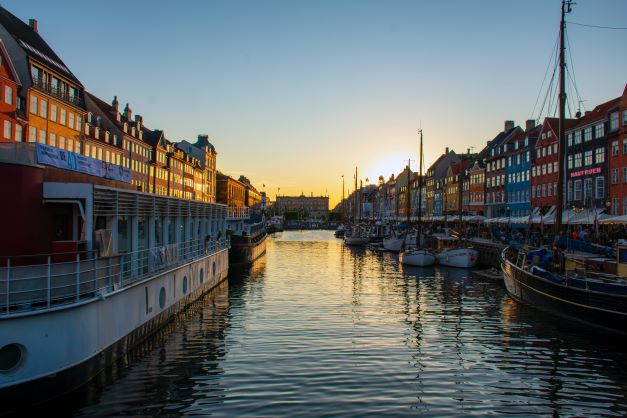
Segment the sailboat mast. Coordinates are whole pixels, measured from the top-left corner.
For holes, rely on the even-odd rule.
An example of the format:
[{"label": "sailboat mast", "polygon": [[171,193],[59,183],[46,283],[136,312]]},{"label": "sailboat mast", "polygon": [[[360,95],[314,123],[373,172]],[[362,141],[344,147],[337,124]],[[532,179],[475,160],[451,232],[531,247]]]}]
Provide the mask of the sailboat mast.
[{"label": "sailboat mast", "polygon": [[418,185],[418,219],[419,235],[421,231],[421,218],[422,204],[421,206],[422,200],[422,181],[423,159],[423,146],[422,129],[420,129],[420,149],[419,162]]},{"label": "sailboat mast", "polygon": [[407,187],[406,208],[406,220],[407,226],[409,226],[411,202],[410,203],[411,198],[410,185],[411,172],[410,167],[410,159],[408,159],[407,174]]},{"label": "sailboat mast", "polygon": [[565,169],[565,155],[566,151],[565,136],[565,107],[566,103],[565,78],[565,71],[566,67],[565,56],[565,14],[571,12],[571,0],[562,0],[561,18],[560,25],[560,43],[559,66],[560,71],[559,76],[560,89],[559,94],[559,111],[558,134],[559,141],[558,168],[557,190],[556,203],[555,234],[559,235],[562,230],[562,213],[564,204],[563,197],[564,193]]},{"label": "sailboat mast", "polygon": [[353,217],[354,223],[357,223],[357,177],[358,173],[357,168],[357,166],[355,170],[354,183],[354,200]]}]

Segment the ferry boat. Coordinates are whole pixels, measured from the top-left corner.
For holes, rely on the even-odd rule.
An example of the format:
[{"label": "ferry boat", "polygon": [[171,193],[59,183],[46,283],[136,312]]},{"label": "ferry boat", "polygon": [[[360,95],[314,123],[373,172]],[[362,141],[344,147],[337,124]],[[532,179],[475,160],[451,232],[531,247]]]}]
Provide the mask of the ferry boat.
[{"label": "ferry boat", "polygon": [[230,236],[231,248],[229,254],[229,260],[231,264],[250,264],[266,253],[266,242],[267,234],[265,226],[263,222],[258,223],[242,223],[240,228]]},{"label": "ferry boat", "polygon": [[[19,248],[25,242],[34,250],[28,254],[0,254],[0,399],[3,405],[19,405],[20,400],[40,402],[77,388],[124,355],[129,350],[171,319],[175,314],[226,279],[229,265],[226,226],[227,206],[164,196],[136,191],[134,186],[123,182],[83,173],[49,166],[57,158],[61,161],[80,159],[88,164],[98,164],[87,157],[41,144],[21,143],[0,143],[0,176],[16,180],[0,184],[0,192],[12,201],[14,212],[4,214],[15,218],[3,222],[6,243],[14,237],[14,247]],[[58,232],[67,233],[72,239],[49,242]],[[43,253],[38,250],[43,244],[52,245],[53,252]],[[115,167],[124,178],[126,167]]]}]

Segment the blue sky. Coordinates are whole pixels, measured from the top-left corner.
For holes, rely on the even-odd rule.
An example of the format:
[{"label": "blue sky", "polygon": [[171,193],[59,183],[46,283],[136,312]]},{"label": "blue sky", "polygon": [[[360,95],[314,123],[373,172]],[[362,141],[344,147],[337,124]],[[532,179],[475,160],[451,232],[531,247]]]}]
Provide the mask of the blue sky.
[{"label": "blue sky", "polygon": [[[401,171],[406,158],[417,159],[417,128],[423,127],[427,165],[449,146],[460,153],[472,146],[476,152],[502,129],[504,119],[513,119],[522,126],[531,114],[559,31],[560,0],[510,1],[206,1],[110,1],[104,2],[3,0],[1,5],[25,21],[35,17],[42,35],[89,91],[109,102],[116,94],[122,103],[128,102],[150,128],[163,129],[170,140],[193,139],[199,133],[208,133],[218,150],[218,168],[232,175],[246,174],[260,190],[264,188],[273,197],[280,186],[282,194],[329,194],[333,203],[341,196],[341,174],[350,184],[355,166],[359,166],[362,180]],[[571,25],[569,31],[576,84],[587,109],[621,94],[627,80],[627,31],[595,29]],[[578,0],[568,21],[607,26],[626,26],[627,0]]]}]

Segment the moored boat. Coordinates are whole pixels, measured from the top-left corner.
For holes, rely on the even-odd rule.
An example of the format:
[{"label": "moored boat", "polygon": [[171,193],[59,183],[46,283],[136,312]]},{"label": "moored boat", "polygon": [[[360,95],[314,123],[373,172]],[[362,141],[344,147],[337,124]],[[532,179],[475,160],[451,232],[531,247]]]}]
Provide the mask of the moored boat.
[{"label": "moored boat", "polygon": [[266,253],[266,243],[267,233],[263,223],[256,223],[254,224],[245,224],[241,232],[232,235],[230,240],[231,246],[229,253],[229,260],[231,264],[250,264]]},{"label": "moored boat", "polygon": [[478,251],[469,247],[459,247],[457,248],[447,248],[438,253],[436,257],[440,265],[451,267],[466,268],[470,268],[475,267],[478,261],[479,257]]},{"label": "moored boat", "polygon": [[400,252],[399,259],[402,264],[421,267],[430,266],[434,264],[436,260],[435,255],[431,252],[427,250],[421,249],[416,249],[405,252]]}]

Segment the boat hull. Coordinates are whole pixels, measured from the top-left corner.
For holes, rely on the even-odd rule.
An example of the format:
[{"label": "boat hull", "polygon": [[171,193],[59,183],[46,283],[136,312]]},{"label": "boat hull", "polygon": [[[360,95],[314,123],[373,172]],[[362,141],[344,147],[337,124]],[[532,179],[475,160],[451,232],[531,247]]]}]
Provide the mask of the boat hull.
[{"label": "boat hull", "polygon": [[383,240],[383,246],[385,250],[393,252],[400,252],[405,241],[405,238],[401,237],[402,238],[388,238]]},{"label": "boat hull", "polygon": [[60,396],[81,386],[121,358],[130,350],[166,324],[179,312],[226,279],[228,268],[228,257],[226,249],[204,257],[101,297],[49,311],[5,317],[0,322],[0,344],[17,343],[24,347],[24,362],[13,372],[0,375],[0,400],[5,405],[20,405],[19,400],[34,401],[33,393],[37,393],[36,401],[41,402]]},{"label": "boat hull", "polygon": [[627,295],[606,294],[556,283],[515,266],[511,261],[504,259],[502,266],[504,281],[508,294],[518,301],[555,314],[589,324],[600,326],[608,330],[617,331],[627,335]]},{"label": "boat hull", "polygon": [[353,246],[360,246],[364,245],[368,242],[368,238],[364,237],[346,237],[345,235],[344,241],[346,245]]},{"label": "boat hull", "polygon": [[400,254],[399,258],[401,263],[408,265],[421,267],[430,266],[435,263],[435,256],[428,251],[424,250],[413,250],[415,251],[405,252]]},{"label": "boat hull", "polygon": [[462,268],[471,268],[477,266],[479,255],[477,250],[470,248],[455,248],[453,249],[446,249],[436,255],[439,264],[444,266]]},{"label": "boat hull", "polygon": [[232,264],[250,264],[266,253],[266,242],[267,236],[265,233],[264,236],[257,240],[251,241],[236,242],[232,240],[231,247],[229,251],[229,262]]}]

